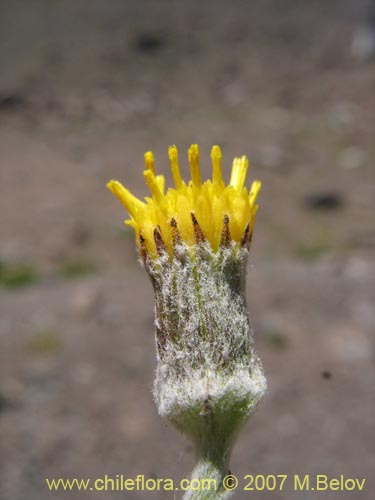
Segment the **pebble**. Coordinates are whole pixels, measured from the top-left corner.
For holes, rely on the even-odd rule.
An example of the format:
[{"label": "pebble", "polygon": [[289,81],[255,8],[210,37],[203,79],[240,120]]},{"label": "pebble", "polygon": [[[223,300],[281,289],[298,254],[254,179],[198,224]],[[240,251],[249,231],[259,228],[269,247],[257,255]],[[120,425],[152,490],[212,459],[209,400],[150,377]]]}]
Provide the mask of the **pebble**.
[{"label": "pebble", "polygon": [[261,146],[259,154],[259,162],[261,166],[272,168],[280,167],[283,161],[284,153],[281,147],[274,144],[268,144]]},{"label": "pebble", "polygon": [[236,106],[244,102],[247,96],[245,87],[239,82],[231,82],[224,86],[222,90],[223,99],[227,105],[232,106]]},{"label": "pebble", "polygon": [[101,295],[99,290],[91,285],[86,284],[82,285],[79,285],[74,292],[72,298],[72,308],[75,314],[82,317],[87,317],[93,314],[97,309],[101,302]]},{"label": "pebble", "polygon": [[339,167],[346,169],[355,169],[361,167],[364,163],[365,159],[365,155],[364,151],[360,148],[355,146],[351,146],[342,150],[339,157]]},{"label": "pebble", "polygon": [[351,49],[351,55],[360,62],[364,62],[371,59],[375,53],[375,31],[373,26],[368,26],[358,29],[353,38]]},{"label": "pebble", "polygon": [[354,326],[345,325],[338,325],[329,331],[327,331],[327,338],[329,349],[335,358],[343,362],[356,363],[371,362],[373,355],[372,343],[368,335]]},{"label": "pebble", "polygon": [[290,120],[290,113],[286,110],[282,108],[278,107],[273,107],[264,111],[262,118],[262,120],[266,126],[275,130],[279,130],[283,128],[288,127]]},{"label": "pebble", "polygon": [[320,192],[316,192],[306,196],[304,200],[304,204],[307,209],[315,211],[327,212],[331,211],[335,211],[340,209],[344,206],[344,201],[342,196],[339,192],[331,191],[324,191]]}]

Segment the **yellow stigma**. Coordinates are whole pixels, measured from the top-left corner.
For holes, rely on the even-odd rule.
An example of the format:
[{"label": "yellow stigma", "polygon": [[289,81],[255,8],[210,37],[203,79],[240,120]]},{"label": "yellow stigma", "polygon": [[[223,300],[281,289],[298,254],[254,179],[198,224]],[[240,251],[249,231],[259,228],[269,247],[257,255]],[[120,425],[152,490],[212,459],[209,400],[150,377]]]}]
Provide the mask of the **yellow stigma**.
[{"label": "yellow stigma", "polygon": [[168,150],[171,171],[175,186],[164,193],[164,176],[155,174],[154,154],[149,151],[144,154],[145,166],[144,176],[152,197],[146,197],[144,202],[138,199],[119,182],[112,179],[106,186],[120,199],[132,219],[124,221],[134,228],[138,246],[146,250],[152,258],[157,258],[162,246],[172,257],[174,245],[184,243],[191,247],[203,243],[209,244],[214,253],[223,245],[232,244],[239,247],[249,243],[257,209],[256,201],[261,185],[261,181],[254,181],[249,191],[245,186],[248,163],[246,156],[234,159],[229,185],[225,185],[222,176],[222,154],[219,146],[213,146],[211,151],[212,167],[212,179],[202,183],[199,160],[200,156],[198,145],[193,144],[188,151],[188,158],[190,166],[191,180],[187,185],[181,178],[178,161],[178,152],[176,146],[170,146]]},{"label": "yellow stigma", "polygon": [[146,170],[151,170],[155,175],[155,162],[154,155],[152,151],[148,151],[144,153],[144,158],[145,166]]},{"label": "yellow stigma", "polygon": [[188,153],[188,160],[189,160],[191,176],[193,185],[200,187],[201,185],[201,178],[199,160],[200,154],[198,145],[194,144],[189,148]]},{"label": "yellow stigma", "polygon": [[222,178],[222,169],[221,165],[222,159],[222,154],[221,150],[219,146],[215,145],[216,146],[213,146],[211,151],[212,167],[212,181],[215,186],[219,186],[222,187],[224,186],[224,182]]},{"label": "yellow stigma", "polygon": [[173,178],[176,188],[179,189],[182,187],[182,180],[179,169],[178,160],[178,151],[176,147],[177,146],[170,146],[168,149],[168,154],[170,161],[170,165]]}]

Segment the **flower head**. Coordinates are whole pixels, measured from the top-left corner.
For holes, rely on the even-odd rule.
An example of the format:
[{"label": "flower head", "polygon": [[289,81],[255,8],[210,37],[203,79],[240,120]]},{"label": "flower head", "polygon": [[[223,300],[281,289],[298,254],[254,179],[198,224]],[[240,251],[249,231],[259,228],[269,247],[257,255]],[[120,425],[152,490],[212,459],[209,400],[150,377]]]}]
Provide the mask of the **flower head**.
[{"label": "flower head", "polygon": [[194,441],[203,463],[197,469],[202,477],[207,477],[208,471],[214,471],[219,479],[227,473],[230,450],[239,428],[256,407],[266,389],[266,382],[260,361],[254,350],[252,333],[246,307],[245,288],[246,266],[254,221],[257,209],[256,200],[261,183],[255,180],[249,190],[244,186],[249,162],[245,156],[234,159],[229,185],[224,184],[221,167],[222,155],[218,145],[211,148],[212,180],[201,181],[199,147],[193,144],[188,151],[191,179],[187,185],[183,180],[179,169],[177,147],[171,146],[168,151],[175,187],[164,191],[164,177],[155,173],[153,152],[146,152],[144,177],[152,195],[143,202],[130,193],[119,181],[111,180],[107,186],[123,202],[131,218],[125,222],[134,228],[139,249],[154,289],[155,301],[155,332],[158,362],[154,387],[154,396],[160,414],[169,418],[174,425]]},{"label": "flower head", "polygon": [[151,151],[144,153],[145,165],[144,176],[152,197],[146,197],[144,203],[137,198],[117,180],[108,181],[107,187],[120,199],[131,217],[124,222],[134,228],[138,247],[144,249],[151,258],[157,258],[161,248],[165,249],[171,257],[176,242],[182,242],[191,247],[199,243],[206,242],[214,253],[223,245],[244,246],[249,244],[257,208],[256,199],[261,186],[260,181],[254,181],[249,191],[245,186],[248,163],[246,156],[234,159],[229,184],[225,185],[222,176],[222,154],[219,146],[213,146],[211,151],[212,167],[212,179],[202,182],[200,168],[200,154],[198,145],[194,144],[188,149],[188,158],[190,166],[191,179],[188,184],[183,181],[179,168],[177,147],[171,146],[168,150],[170,165],[175,187],[164,190],[165,176],[156,174],[154,156]]}]

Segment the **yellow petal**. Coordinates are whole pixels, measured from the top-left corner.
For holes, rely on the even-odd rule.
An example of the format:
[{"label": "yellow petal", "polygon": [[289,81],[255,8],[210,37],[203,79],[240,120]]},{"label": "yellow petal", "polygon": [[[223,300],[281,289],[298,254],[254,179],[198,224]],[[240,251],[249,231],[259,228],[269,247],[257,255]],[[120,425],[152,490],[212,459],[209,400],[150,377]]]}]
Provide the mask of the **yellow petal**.
[{"label": "yellow petal", "polygon": [[107,188],[111,190],[111,191],[123,204],[131,216],[136,217],[138,211],[142,209],[144,205],[140,200],[130,193],[130,191],[123,186],[120,182],[115,180],[112,180],[107,183]]},{"label": "yellow petal", "polygon": [[163,195],[158,185],[156,178],[154,174],[151,170],[145,170],[143,173],[144,177],[152,195],[156,202],[160,203],[163,199]]},{"label": "yellow petal", "polygon": [[232,172],[231,174],[230,185],[234,187],[238,191],[240,191],[244,185],[245,180],[248,167],[248,161],[246,156],[242,156],[241,158],[235,158],[233,162]]},{"label": "yellow petal", "polygon": [[261,181],[257,180],[254,180],[251,186],[249,197],[250,203],[252,206],[254,205],[258,195],[261,188]]}]

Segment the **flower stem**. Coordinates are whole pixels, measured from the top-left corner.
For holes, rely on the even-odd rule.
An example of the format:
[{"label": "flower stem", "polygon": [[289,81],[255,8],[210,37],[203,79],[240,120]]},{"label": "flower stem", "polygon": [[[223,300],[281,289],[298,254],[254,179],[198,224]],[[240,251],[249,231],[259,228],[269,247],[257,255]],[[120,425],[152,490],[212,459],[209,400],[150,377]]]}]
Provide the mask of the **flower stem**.
[{"label": "flower stem", "polygon": [[183,500],[227,500],[233,495],[233,491],[229,491],[224,488],[222,484],[223,478],[227,475],[228,471],[214,461],[207,458],[202,458],[197,463],[193,471],[190,479],[191,489],[184,495]]}]

